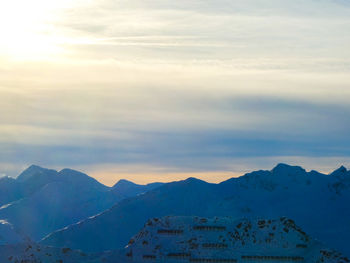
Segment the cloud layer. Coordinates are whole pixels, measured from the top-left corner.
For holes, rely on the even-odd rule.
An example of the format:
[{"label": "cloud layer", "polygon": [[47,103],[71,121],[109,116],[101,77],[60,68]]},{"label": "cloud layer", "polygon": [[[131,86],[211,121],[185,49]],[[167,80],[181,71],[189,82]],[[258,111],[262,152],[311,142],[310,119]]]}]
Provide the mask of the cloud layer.
[{"label": "cloud layer", "polygon": [[33,163],[60,168],[68,166],[90,171],[99,179],[110,184],[120,177],[129,175],[137,181],[165,180],[200,173],[215,181],[255,168],[267,168],[279,161],[296,162],[310,168],[331,169],[350,159],[349,83],[350,57],[350,7],[347,1],[223,1],[127,1],[94,0],[73,6],[50,10],[44,27],[38,27],[33,38],[45,39],[53,52],[37,56],[21,42],[17,46],[29,54],[18,57],[0,45],[0,123],[0,173],[14,176],[27,165]]}]

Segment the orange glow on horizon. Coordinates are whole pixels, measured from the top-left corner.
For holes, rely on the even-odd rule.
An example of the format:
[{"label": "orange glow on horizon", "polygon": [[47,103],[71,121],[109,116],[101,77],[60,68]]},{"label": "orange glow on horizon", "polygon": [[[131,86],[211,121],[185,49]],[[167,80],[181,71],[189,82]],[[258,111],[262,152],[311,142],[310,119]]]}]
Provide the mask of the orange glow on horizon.
[{"label": "orange glow on horizon", "polygon": [[193,177],[211,183],[219,183],[233,177],[238,177],[244,174],[227,171],[200,172],[176,172],[154,173],[129,173],[121,172],[123,173],[116,172],[102,171],[100,172],[96,171],[88,174],[100,182],[108,186],[112,186],[116,183],[121,179],[125,179],[133,182],[137,184],[146,184],[156,182],[168,182],[184,180],[190,177]]}]

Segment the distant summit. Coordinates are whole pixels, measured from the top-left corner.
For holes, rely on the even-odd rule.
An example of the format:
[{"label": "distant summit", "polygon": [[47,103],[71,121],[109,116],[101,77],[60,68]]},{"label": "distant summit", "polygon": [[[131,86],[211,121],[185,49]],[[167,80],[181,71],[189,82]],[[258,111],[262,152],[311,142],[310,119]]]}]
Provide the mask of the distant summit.
[{"label": "distant summit", "polygon": [[125,197],[129,197],[138,195],[154,189],[164,184],[156,182],[145,185],[134,184],[136,183],[123,179],[121,179],[112,187],[112,191],[124,196]]},{"label": "distant summit", "polygon": [[341,176],[350,175],[350,171],[349,171],[343,166],[340,167],[331,173],[330,175],[335,176]]},{"label": "distant summit", "polygon": [[120,179],[113,187],[113,188],[116,187],[133,187],[137,185],[137,184],[134,183],[128,180],[124,179]]},{"label": "distant summit", "polygon": [[306,170],[299,166],[292,166],[287,164],[281,163],[280,163],[275,167],[273,168],[271,172],[274,174],[279,175],[285,174],[286,175],[296,175],[305,174]]},{"label": "distant summit", "polygon": [[52,169],[43,168],[39,166],[35,165],[32,165],[25,170],[16,178],[19,182],[23,182],[33,177],[34,176],[38,176],[42,175],[49,176],[55,176],[57,175],[57,171]]}]

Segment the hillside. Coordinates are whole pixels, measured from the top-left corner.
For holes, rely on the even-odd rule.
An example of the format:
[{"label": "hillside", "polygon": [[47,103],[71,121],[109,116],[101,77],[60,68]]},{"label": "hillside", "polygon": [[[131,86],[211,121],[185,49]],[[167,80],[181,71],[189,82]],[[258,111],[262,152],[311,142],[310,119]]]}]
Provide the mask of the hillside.
[{"label": "hillside", "polygon": [[309,236],[290,219],[282,218],[274,220],[266,219],[245,219],[237,220],[227,217],[204,218],[196,217],[165,217],[160,219],[156,218],[148,221],[143,229],[134,237],[130,240],[128,245],[124,250],[124,262],[143,262],[147,261],[160,262],[244,262],[269,261],[280,262],[349,262],[349,260],[338,253],[327,249],[321,243],[314,240]]},{"label": "hillside", "polygon": [[[102,184],[85,174],[71,169],[64,169],[59,172],[33,165],[20,174],[16,179],[0,179],[0,187],[2,181],[6,180],[14,186],[6,192],[21,193],[11,199],[18,198],[0,208],[0,219],[4,219],[9,222],[17,229],[34,240],[39,240],[48,234],[58,229],[62,228],[99,213],[109,208],[122,199],[145,192],[149,189],[152,189],[157,186],[151,186],[135,185],[135,190],[127,192],[120,187],[108,187]],[[5,197],[5,192],[1,194]]]},{"label": "hillside", "polygon": [[206,218],[198,217],[166,216],[168,217],[150,219],[138,233],[130,239],[129,244],[123,249],[93,254],[67,248],[59,248],[49,247],[30,242],[14,245],[0,246],[0,262],[52,263],[56,262],[77,263],[81,262],[88,263],[100,262],[109,263],[123,263],[162,262],[205,262],[228,263],[265,261],[272,262],[345,263],[350,262],[348,258],[335,251],[328,249],[321,243],[313,239],[308,235],[290,219],[285,218],[273,219],[235,219],[228,217],[222,217]]},{"label": "hillside", "polygon": [[58,248],[43,246],[30,241],[24,243],[7,245],[0,245],[0,262],[5,263],[5,262],[10,263],[77,263],[90,262],[88,263],[102,262],[98,260],[99,255],[91,255],[84,253],[81,251],[73,250],[69,248]]},{"label": "hillside", "polygon": [[339,250],[345,254],[350,255],[348,244],[350,243],[350,212],[348,206],[350,200],[349,181],[349,172],[342,167],[329,175],[319,173],[315,171],[307,172],[303,168],[280,164],[270,171],[258,171],[217,184],[211,184],[192,178],[182,181],[166,184],[142,195],[123,200],[108,210],[92,218],[87,219],[51,234],[42,241],[43,244],[59,246],[66,246],[87,251],[96,251],[111,250],[123,247],[130,236],[134,235],[148,218],[170,215],[179,215],[211,217],[216,216],[231,216],[235,218],[276,218],[283,216],[295,219],[304,230],[330,247]]},{"label": "hillside", "polygon": [[17,178],[5,177],[0,178],[0,206],[26,197],[30,195],[48,183],[59,180],[57,171],[44,168],[34,165],[32,165],[22,172]]},{"label": "hillside", "polygon": [[28,238],[14,228],[11,224],[4,220],[0,220],[0,245],[4,245],[16,243],[20,243],[24,242],[28,240]]}]

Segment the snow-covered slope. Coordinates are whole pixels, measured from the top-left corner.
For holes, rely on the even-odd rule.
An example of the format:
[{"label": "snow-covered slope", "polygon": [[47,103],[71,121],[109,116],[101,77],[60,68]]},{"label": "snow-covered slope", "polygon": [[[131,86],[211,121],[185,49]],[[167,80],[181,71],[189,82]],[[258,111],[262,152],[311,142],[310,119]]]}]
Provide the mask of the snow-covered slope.
[{"label": "snow-covered slope", "polygon": [[314,171],[306,172],[303,168],[280,164],[270,171],[259,171],[247,174],[239,178],[234,178],[219,184],[211,184],[192,178],[183,181],[166,184],[139,196],[123,200],[110,209],[95,217],[84,220],[65,229],[53,233],[43,240],[44,244],[59,246],[67,246],[88,251],[99,251],[120,248],[125,244],[126,240],[137,232],[148,218],[170,215],[195,215],[207,217],[220,216],[231,216],[237,218],[253,218],[257,217],[274,218],[285,216],[295,219],[308,233],[325,243],[329,247],[339,250],[345,254],[350,256],[350,211],[349,207],[350,199],[349,171],[342,169],[329,175],[319,173]]},{"label": "snow-covered slope", "polygon": [[129,245],[125,249],[123,262],[226,262],[296,262],[349,262],[348,259],[333,251],[328,250],[321,243],[314,240],[310,237],[290,219],[282,218],[276,220],[254,219],[235,220],[229,217],[202,218],[198,217],[179,217],[175,216],[149,220],[141,231],[129,241]]},{"label": "snow-covered slope", "polygon": [[[119,201],[126,197],[146,191],[148,186],[138,186],[138,191],[133,190],[129,192],[125,190],[119,191],[119,188],[110,188],[100,183],[94,179],[83,173],[69,169],[64,169],[59,172],[35,166],[31,166],[15,179],[8,179],[16,184],[15,189],[20,189],[21,194],[21,198],[8,204],[4,205],[0,208],[0,219],[4,219],[11,223],[14,227],[29,236],[34,240],[38,240],[50,233],[58,229],[62,228],[86,218],[97,214],[109,208]],[[0,179],[0,187],[1,181],[6,179]]]},{"label": "snow-covered slope", "polygon": [[242,219],[238,220],[228,217],[203,218],[199,217],[168,216],[161,218],[156,218],[149,220],[138,234],[131,238],[128,245],[124,249],[93,254],[67,248],[57,248],[40,245],[30,242],[14,245],[0,246],[0,262],[55,263],[59,262],[90,263],[96,262],[113,263],[174,262],[232,263],[247,262],[289,262],[328,263],[349,263],[349,259],[337,252],[328,249],[319,242],[314,240],[309,236],[291,220],[286,218],[281,218],[273,220],[265,219]]},{"label": "snow-covered slope", "polygon": [[27,241],[29,239],[17,231],[15,229],[11,224],[4,220],[0,220],[0,245],[3,245],[15,243],[19,243]]},{"label": "snow-covered slope", "polygon": [[118,203],[112,208],[95,217],[87,219],[51,234],[43,240],[43,244],[58,246],[65,246],[80,249],[87,251],[100,251],[117,249],[123,247],[129,238],[137,232],[149,218],[167,215],[185,215],[190,213],[192,215],[200,214],[200,210],[207,206],[206,200],[217,200],[216,195],[211,195],[209,189],[213,186],[202,181],[193,178],[184,181],[167,184],[156,189],[139,196],[126,199]]},{"label": "snow-covered slope", "polygon": [[93,255],[87,254],[77,250],[73,250],[69,248],[58,248],[42,246],[31,241],[23,243],[8,245],[0,245],[0,262],[5,263],[70,263],[90,263],[101,262],[99,259],[101,255]]}]

